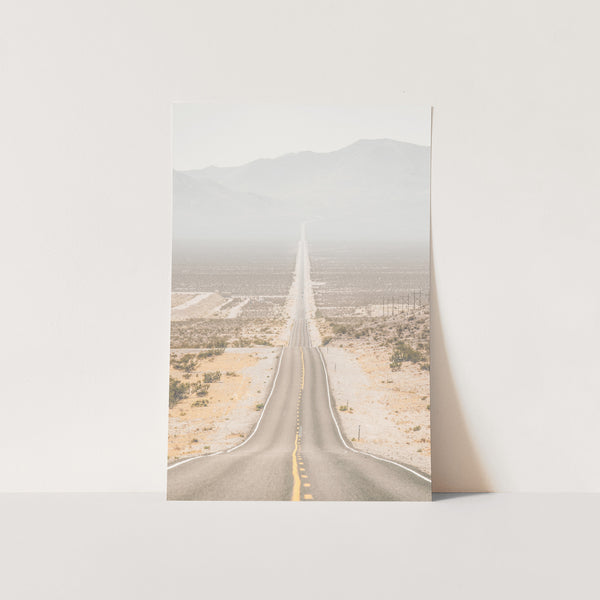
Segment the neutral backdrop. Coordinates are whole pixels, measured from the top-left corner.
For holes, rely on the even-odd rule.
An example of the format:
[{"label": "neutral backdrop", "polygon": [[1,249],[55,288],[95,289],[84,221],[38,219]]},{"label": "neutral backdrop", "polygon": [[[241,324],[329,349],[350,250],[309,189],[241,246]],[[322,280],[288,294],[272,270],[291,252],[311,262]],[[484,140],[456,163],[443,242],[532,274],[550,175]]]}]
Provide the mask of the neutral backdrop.
[{"label": "neutral backdrop", "polygon": [[600,85],[597,73],[598,15],[593,2],[513,1],[285,1],[9,1],[3,1],[0,22],[0,131],[1,265],[0,491],[161,491],[165,489],[170,278],[170,105],[173,100],[369,105],[422,104],[433,105],[432,218],[434,291],[432,365],[433,477],[435,490],[560,491],[600,491],[600,384],[598,378],[600,323],[598,260],[600,253]]}]

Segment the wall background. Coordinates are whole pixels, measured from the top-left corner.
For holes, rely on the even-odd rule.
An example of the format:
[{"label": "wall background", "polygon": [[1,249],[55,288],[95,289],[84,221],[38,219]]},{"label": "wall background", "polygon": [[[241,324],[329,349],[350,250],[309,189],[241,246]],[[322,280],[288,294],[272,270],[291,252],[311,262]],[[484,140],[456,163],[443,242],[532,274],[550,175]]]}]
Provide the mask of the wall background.
[{"label": "wall background", "polygon": [[1,280],[0,491],[161,491],[165,486],[170,246],[170,104],[172,100],[312,103],[393,104],[399,102],[434,105],[432,187],[433,254],[437,305],[433,315],[432,390],[434,485],[436,490],[559,491],[600,491],[600,384],[595,372],[599,361],[600,315],[597,258],[600,254],[600,135],[597,11],[592,2],[484,2],[310,1],[299,3],[277,0],[202,2],[165,1],[41,2],[4,2],[0,27],[0,70],[3,83],[0,116]]}]

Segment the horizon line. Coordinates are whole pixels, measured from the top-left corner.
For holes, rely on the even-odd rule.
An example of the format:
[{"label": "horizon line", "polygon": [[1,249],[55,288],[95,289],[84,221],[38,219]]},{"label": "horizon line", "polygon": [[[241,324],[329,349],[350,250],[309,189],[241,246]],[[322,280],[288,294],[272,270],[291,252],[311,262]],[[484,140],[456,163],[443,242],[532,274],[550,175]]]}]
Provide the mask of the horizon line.
[{"label": "horizon line", "polygon": [[215,164],[211,164],[203,167],[197,167],[178,169],[173,166],[171,171],[180,172],[197,171],[209,169],[232,169],[247,166],[260,161],[271,161],[290,156],[308,153],[322,155],[341,151],[362,142],[378,142],[389,141],[401,144],[416,146],[423,148],[430,148],[432,144],[421,144],[399,140],[392,138],[360,138],[349,144],[330,151],[320,151],[306,150],[292,151],[270,157],[261,157],[239,164],[224,166],[220,166]]}]

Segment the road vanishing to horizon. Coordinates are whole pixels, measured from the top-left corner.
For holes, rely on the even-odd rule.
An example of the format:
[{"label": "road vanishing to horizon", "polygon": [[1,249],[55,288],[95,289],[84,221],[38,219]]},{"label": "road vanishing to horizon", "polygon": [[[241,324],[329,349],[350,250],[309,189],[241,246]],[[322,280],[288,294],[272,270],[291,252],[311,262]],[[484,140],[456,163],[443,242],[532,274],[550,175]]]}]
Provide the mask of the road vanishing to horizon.
[{"label": "road vanishing to horizon", "polygon": [[426,475],[411,467],[354,449],[341,430],[331,396],[327,371],[320,348],[315,344],[307,306],[308,296],[312,294],[305,230],[303,225],[296,259],[294,311],[288,343],[281,351],[271,389],[256,425],[244,442],[228,450],[181,460],[168,467],[167,496],[169,500],[326,501],[422,501],[431,499],[431,481]]}]

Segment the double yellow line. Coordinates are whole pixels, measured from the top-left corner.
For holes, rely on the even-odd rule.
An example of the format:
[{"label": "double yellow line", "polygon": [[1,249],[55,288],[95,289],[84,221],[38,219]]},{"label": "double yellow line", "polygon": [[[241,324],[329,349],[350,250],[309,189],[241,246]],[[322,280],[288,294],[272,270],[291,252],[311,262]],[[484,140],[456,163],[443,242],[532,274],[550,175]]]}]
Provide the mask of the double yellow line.
[{"label": "double yellow line", "polygon": [[298,438],[298,433],[296,433],[295,442],[295,446],[293,454],[293,460],[292,469],[294,482],[293,487],[291,501],[300,501],[300,488],[301,482],[297,462]]},{"label": "double yellow line", "polygon": [[301,349],[301,360],[302,364],[301,383],[301,387],[297,405],[297,421],[295,441],[294,450],[292,456],[292,470],[293,480],[292,501],[300,501],[301,478],[300,478],[297,458],[299,439],[299,420],[300,404],[304,387],[305,371],[304,357],[302,347]]}]

